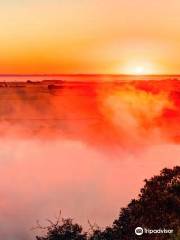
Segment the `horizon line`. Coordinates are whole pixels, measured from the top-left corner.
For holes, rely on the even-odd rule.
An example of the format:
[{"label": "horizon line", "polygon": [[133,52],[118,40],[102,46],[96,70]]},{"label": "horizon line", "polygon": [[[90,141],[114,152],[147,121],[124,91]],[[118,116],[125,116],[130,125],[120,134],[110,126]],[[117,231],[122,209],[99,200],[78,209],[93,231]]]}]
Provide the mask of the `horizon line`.
[{"label": "horizon line", "polygon": [[49,77],[54,76],[132,76],[136,77],[151,76],[179,76],[180,78],[180,73],[158,74],[132,74],[114,73],[55,73],[49,74],[43,73],[25,74],[10,74],[4,73],[6,74],[0,74],[0,77],[41,77],[45,76]]}]

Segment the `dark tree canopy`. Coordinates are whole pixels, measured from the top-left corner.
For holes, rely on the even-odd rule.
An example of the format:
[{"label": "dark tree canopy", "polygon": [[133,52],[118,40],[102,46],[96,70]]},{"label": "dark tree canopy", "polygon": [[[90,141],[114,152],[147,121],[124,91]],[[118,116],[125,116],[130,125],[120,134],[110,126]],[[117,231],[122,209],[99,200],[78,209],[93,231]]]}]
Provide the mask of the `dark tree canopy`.
[{"label": "dark tree canopy", "polygon": [[[162,170],[160,176],[155,176],[149,180],[145,180],[145,186],[141,190],[141,192],[137,200],[133,199],[126,208],[122,208],[118,219],[114,221],[112,228],[107,228],[102,232],[95,232],[95,233],[91,240],[98,240],[102,239],[107,240],[113,239],[114,240],[136,240],[137,238],[134,231],[136,227],[140,227],[150,229],[165,229],[173,229],[176,236],[178,235],[178,231],[180,226],[180,167],[176,167],[173,169],[166,169]],[[137,237],[139,239],[150,240],[154,239],[161,240],[171,239],[169,234],[153,235],[145,234]]]},{"label": "dark tree canopy", "polygon": [[36,237],[37,240],[86,240],[86,233],[82,233],[82,228],[80,225],[76,224],[73,223],[72,219],[62,219],[61,225],[58,220],[58,222],[54,224],[55,223],[50,222],[50,226],[48,227],[47,228],[47,233],[45,237]]},{"label": "dark tree canopy", "polygon": [[[172,169],[163,169],[160,175],[152,177],[150,180],[145,180],[145,186],[141,190],[138,199],[133,199],[126,208],[122,208],[118,219],[114,221],[112,227],[108,227],[104,230],[100,230],[99,228],[92,228],[91,234],[82,233],[82,228],[78,225],[72,223],[72,220],[63,220],[62,225],[52,226],[48,229],[47,236],[43,238],[37,238],[37,240],[83,240],[87,239],[92,240],[135,240],[139,239],[146,240],[180,240],[180,167],[175,167]],[[140,236],[135,235],[135,227],[140,227],[148,229],[174,229],[174,234],[144,234]]]}]

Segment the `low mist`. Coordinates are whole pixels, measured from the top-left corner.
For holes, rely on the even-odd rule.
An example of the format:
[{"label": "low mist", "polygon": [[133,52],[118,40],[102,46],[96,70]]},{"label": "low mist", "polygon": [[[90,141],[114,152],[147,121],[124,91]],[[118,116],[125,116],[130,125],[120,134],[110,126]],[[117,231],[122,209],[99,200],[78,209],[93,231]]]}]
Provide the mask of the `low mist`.
[{"label": "low mist", "polygon": [[61,209],[63,217],[71,217],[87,228],[89,221],[103,227],[110,224],[118,215],[120,208],[127,205],[130,200],[138,195],[140,189],[143,185],[143,180],[159,172],[162,168],[177,165],[180,157],[179,143],[180,139],[180,129],[179,122],[180,118],[179,99],[180,84],[172,82],[164,84],[160,82],[154,83],[142,81],[122,84],[85,84],[77,87],[65,85],[62,89],[49,90],[44,86],[33,86],[20,89],[0,89],[1,98],[0,105],[0,190],[0,238],[8,240],[30,240],[37,233],[31,230],[36,224],[37,219],[46,225],[45,219],[56,217]]}]

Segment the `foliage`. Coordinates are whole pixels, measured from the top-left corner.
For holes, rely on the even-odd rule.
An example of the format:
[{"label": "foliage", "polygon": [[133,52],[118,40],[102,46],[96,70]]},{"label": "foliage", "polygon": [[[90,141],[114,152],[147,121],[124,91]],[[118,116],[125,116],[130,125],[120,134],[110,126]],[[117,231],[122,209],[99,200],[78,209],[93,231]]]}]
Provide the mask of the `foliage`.
[{"label": "foliage", "polygon": [[[55,223],[51,222],[53,221],[48,221],[50,222],[50,226],[46,228],[47,232],[46,236],[44,237],[36,237],[37,240],[86,240],[87,238],[87,234],[82,232],[82,228],[80,225],[76,224],[74,224],[72,219],[62,219],[61,222],[61,224],[59,220]],[[42,228],[41,226],[40,228]],[[45,229],[44,227],[43,229]]]},{"label": "foliage", "polygon": [[[91,234],[82,233],[82,229],[79,225],[75,224],[74,225],[71,219],[63,220],[61,225],[51,225],[48,229],[46,237],[37,237],[37,240],[100,240],[135,240],[139,239],[144,240],[180,240],[180,167],[177,166],[172,169],[162,169],[160,176],[155,176],[149,180],[145,180],[145,186],[141,190],[138,199],[133,199],[126,208],[122,208],[120,212],[119,218],[114,221],[112,227],[108,227],[104,230],[102,230],[97,227],[91,227]],[[144,234],[140,236],[135,235],[135,227],[140,227],[148,229],[174,229],[174,234]]]},{"label": "foliage", "polygon": [[[142,189],[138,199],[137,200],[133,199],[126,208],[122,208],[118,219],[114,221],[113,225],[111,229],[105,229],[103,235],[108,233],[112,235],[111,239],[116,240],[122,239],[125,240],[133,240],[137,239],[134,231],[136,227],[140,227],[150,229],[173,229],[175,234],[178,235],[178,229],[180,225],[180,167],[176,167],[173,169],[166,169],[162,170],[160,176],[155,176],[149,180],[145,180],[145,185]],[[156,239],[161,240],[170,239],[169,234],[157,234],[151,235],[147,234],[143,234],[143,235],[137,238],[141,239],[148,240]],[[111,238],[104,238],[108,240]]]}]

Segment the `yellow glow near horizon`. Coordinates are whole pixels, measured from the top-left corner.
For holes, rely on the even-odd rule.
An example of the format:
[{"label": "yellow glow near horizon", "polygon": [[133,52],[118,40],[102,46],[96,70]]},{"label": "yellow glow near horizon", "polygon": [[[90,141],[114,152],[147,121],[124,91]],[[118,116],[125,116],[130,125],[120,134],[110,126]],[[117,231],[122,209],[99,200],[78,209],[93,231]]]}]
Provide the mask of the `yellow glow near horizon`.
[{"label": "yellow glow near horizon", "polygon": [[139,64],[137,60],[137,63],[135,62],[127,64],[123,67],[123,65],[119,71],[120,72],[124,73],[122,74],[137,75],[145,75],[158,74],[160,72],[160,68],[158,71],[158,66],[155,67],[152,63],[143,62],[139,62]]},{"label": "yellow glow near horizon", "polygon": [[134,74],[139,75],[147,74],[146,73],[146,69],[142,66],[138,66],[134,68]]}]

